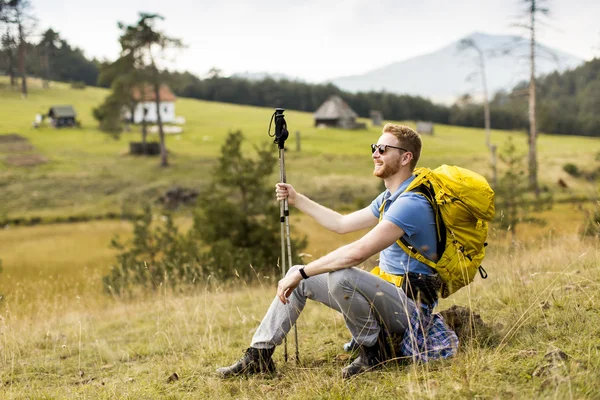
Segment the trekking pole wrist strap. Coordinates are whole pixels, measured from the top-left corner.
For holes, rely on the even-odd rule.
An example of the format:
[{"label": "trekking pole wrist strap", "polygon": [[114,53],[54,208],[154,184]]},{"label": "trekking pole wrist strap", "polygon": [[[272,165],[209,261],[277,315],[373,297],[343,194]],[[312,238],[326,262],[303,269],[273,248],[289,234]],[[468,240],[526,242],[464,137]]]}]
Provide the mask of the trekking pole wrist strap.
[{"label": "trekking pole wrist strap", "polygon": [[299,271],[303,279],[308,279],[309,277],[304,270],[305,267],[304,266],[300,268],[299,267]]}]

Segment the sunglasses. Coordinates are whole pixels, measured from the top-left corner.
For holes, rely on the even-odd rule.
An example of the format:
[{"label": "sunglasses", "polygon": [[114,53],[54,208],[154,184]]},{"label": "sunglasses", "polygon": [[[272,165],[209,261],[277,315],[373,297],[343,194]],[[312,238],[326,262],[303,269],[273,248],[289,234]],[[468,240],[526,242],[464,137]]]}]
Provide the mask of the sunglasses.
[{"label": "sunglasses", "polygon": [[378,150],[380,152],[378,153],[382,155],[386,152],[387,148],[392,148],[402,150],[406,152],[408,152],[408,150],[403,148],[389,145],[382,144],[376,145],[378,144],[371,144],[371,149],[372,153],[376,153],[374,152]]}]

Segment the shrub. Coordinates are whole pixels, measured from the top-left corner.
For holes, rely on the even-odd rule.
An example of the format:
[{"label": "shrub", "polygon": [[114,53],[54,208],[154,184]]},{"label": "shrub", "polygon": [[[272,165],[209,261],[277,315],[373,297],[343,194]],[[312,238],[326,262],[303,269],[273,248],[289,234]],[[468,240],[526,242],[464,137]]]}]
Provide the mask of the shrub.
[{"label": "shrub", "polygon": [[497,185],[494,188],[496,196],[496,217],[501,229],[510,229],[513,235],[516,235],[516,229],[518,224],[522,222],[529,222],[543,225],[545,221],[541,219],[532,217],[530,211],[540,211],[551,208],[553,203],[552,193],[548,187],[543,187],[539,198],[534,198],[529,187],[525,172],[524,161],[524,154],[518,154],[511,137],[509,137],[498,157],[504,166],[504,173],[499,177]]},{"label": "shrub", "polygon": [[81,81],[72,81],[70,87],[73,89],[85,89],[86,85],[85,86],[85,82]]},{"label": "shrub", "polygon": [[112,267],[108,275],[103,277],[103,284],[105,292],[118,295],[130,293],[133,288],[141,288],[147,290],[154,290],[168,283],[173,288],[184,285],[197,283],[203,275],[201,247],[192,237],[179,232],[170,215],[162,215],[159,221],[155,222],[150,207],[145,205],[143,214],[141,218],[133,222],[134,228],[132,243],[122,243],[118,237],[113,238],[110,246],[121,251],[117,256],[116,264]]},{"label": "shrub", "polygon": [[[238,131],[229,134],[221,150],[221,156],[213,174],[213,180],[209,188],[199,198],[200,209],[196,216],[193,230],[200,240],[210,246],[210,250],[207,254],[205,267],[218,277],[229,278],[235,276],[250,277],[256,274],[268,275],[279,274],[277,266],[281,250],[279,211],[273,195],[273,190],[268,181],[277,162],[272,153],[263,148],[255,148],[258,158],[253,160],[243,157],[241,149],[243,134]],[[292,259],[295,264],[300,261],[298,255],[306,247],[306,238],[299,240],[292,240]]]},{"label": "shrub", "polygon": [[589,171],[583,171],[582,174],[583,178],[590,182],[594,182],[600,178],[600,165],[593,170]]},{"label": "shrub", "polygon": [[[258,156],[256,160],[243,157],[241,151],[243,136],[241,132],[229,133],[209,188],[200,198],[192,229],[186,234],[179,233],[170,215],[161,216],[160,221],[154,221],[150,207],[146,206],[142,217],[134,222],[133,240],[128,243],[121,242],[117,236],[110,245],[120,251],[115,264],[103,279],[105,292],[118,295],[132,293],[132,289],[155,290],[165,284],[174,287],[197,284],[210,275],[225,280],[235,278],[249,279],[259,275],[280,276],[277,267],[281,249],[279,213],[267,181],[277,160],[265,149],[257,149]],[[298,254],[306,247],[306,238],[292,241],[292,257],[295,263],[299,261]]]},{"label": "shrub", "polygon": [[123,101],[114,95],[109,95],[102,104],[92,110],[94,118],[99,122],[99,127],[103,132],[111,134],[114,138],[118,138],[123,129],[121,114],[123,107]]},{"label": "shrub", "polygon": [[580,172],[578,168],[575,164],[569,163],[563,165],[563,171],[574,177],[576,177],[580,175]]},{"label": "shrub", "polygon": [[591,208],[584,208],[583,210],[585,218],[584,225],[581,230],[581,234],[584,236],[589,236],[600,237],[600,200],[596,200]]}]

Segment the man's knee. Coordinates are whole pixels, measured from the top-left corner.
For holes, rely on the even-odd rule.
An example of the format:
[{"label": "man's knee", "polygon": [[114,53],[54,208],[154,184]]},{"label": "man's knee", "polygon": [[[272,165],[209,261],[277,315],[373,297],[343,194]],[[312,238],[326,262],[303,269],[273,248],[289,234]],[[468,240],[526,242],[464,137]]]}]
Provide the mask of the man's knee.
[{"label": "man's knee", "polygon": [[336,271],[335,271],[328,274],[328,285],[330,293],[339,293],[345,290],[353,288],[357,281],[357,277],[360,272],[355,268],[348,268]]}]

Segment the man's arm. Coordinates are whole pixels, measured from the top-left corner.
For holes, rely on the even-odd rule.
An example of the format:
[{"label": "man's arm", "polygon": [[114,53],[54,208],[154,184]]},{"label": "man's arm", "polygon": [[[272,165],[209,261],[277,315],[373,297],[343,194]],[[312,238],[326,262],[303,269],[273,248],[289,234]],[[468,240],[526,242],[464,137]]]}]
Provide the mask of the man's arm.
[{"label": "man's arm", "polygon": [[[396,225],[386,220],[383,220],[364,236],[358,240],[354,242],[339,248],[328,254],[304,266],[304,272],[308,277],[347,268],[358,265],[373,255],[390,246],[399,238],[404,235],[404,231]],[[279,281],[277,295],[284,304],[288,302],[287,298],[298,285],[302,279],[300,272],[296,271]]]},{"label": "man's arm", "polygon": [[287,198],[290,205],[293,205],[301,211],[312,218],[324,227],[339,234],[344,234],[377,225],[378,219],[374,216],[369,207],[359,210],[347,215],[343,215],[335,211],[321,205],[301,194],[296,192],[292,185],[280,183],[276,184],[277,200],[280,201]]}]

